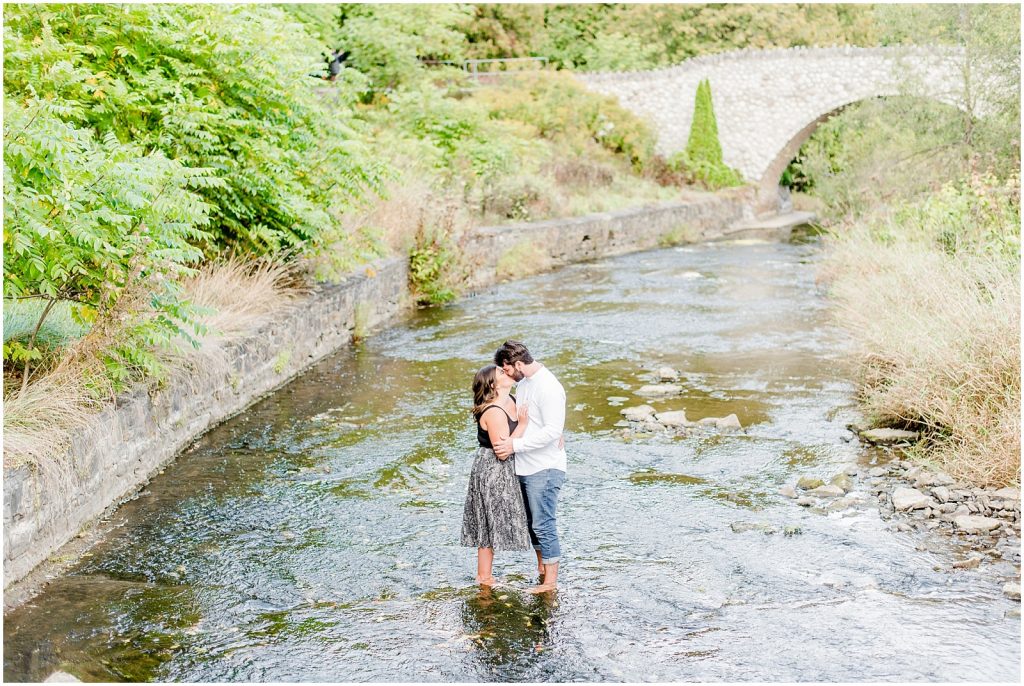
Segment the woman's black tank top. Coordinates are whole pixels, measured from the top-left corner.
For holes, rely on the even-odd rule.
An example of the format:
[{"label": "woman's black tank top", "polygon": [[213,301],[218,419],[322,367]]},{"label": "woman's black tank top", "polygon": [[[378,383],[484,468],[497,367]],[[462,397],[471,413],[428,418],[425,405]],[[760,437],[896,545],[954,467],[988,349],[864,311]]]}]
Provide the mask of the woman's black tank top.
[{"label": "woman's black tank top", "polygon": [[518,426],[518,420],[513,420],[501,406],[494,404],[485,407],[480,415],[476,416],[477,432],[478,443],[480,447],[494,449],[490,440],[488,432],[482,429],[480,425],[480,419],[483,413],[491,407],[497,407],[505,412],[509,427],[509,431],[510,435]]}]

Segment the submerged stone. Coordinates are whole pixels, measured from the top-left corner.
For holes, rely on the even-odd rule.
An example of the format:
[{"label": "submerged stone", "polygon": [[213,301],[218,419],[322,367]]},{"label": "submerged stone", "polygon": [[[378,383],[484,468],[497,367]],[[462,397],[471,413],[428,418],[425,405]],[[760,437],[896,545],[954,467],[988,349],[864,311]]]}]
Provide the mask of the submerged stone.
[{"label": "submerged stone", "polygon": [[730,527],[734,533],[742,533],[750,531],[760,531],[767,535],[776,533],[777,529],[768,523],[766,522],[744,522],[743,521],[730,523]]},{"label": "submerged stone", "polygon": [[786,484],[779,488],[778,493],[788,498],[796,498],[797,494],[796,489],[791,485]]},{"label": "submerged stone", "polygon": [[871,443],[879,445],[887,445],[904,442],[912,442],[918,440],[919,434],[916,432],[887,428],[880,428],[865,430],[860,433],[861,438]]},{"label": "submerged stone", "polygon": [[622,409],[620,412],[628,421],[642,421],[653,416],[655,412],[654,408],[648,405],[642,405]]},{"label": "submerged stone", "polygon": [[843,489],[834,485],[822,485],[810,490],[809,489],[809,494],[821,497],[838,497],[843,495],[844,493]]},{"label": "submerged stone", "polygon": [[853,481],[851,477],[845,473],[840,473],[833,477],[830,481],[831,484],[840,488],[845,493],[851,491],[853,488]]},{"label": "submerged stone", "polygon": [[825,484],[820,478],[804,476],[799,479],[797,483],[797,487],[802,490],[809,490],[817,488]]},{"label": "submerged stone", "polygon": [[661,396],[678,395],[683,391],[682,387],[676,384],[668,383],[662,383],[654,385],[646,385],[637,390],[636,394],[643,396],[651,396],[656,397]]},{"label": "submerged stone", "polygon": [[667,483],[686,485],[694,485],[707,483],[703,478],[677,473],[662,473],[651,470],[647,471],[636,472],[628,477],[630,481],[636,484],[644,484]]}]

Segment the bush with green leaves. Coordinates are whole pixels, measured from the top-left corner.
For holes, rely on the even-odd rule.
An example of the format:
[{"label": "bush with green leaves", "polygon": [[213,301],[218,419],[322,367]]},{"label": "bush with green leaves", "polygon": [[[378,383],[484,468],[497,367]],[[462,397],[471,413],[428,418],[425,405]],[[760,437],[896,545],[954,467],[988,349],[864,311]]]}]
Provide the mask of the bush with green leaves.
[{"label": "bush with green leaves", "polygon": [[[126,290],[145,285],[150,294],[147,318],[139,321],[138,337],[150,338],[159,330],[170,336],[182,335],[187,312],[176,298],[176,280],[202,257],[197,246],[207,235],[203,227],[208,224],[211,207],[200,195],[202,190],[220,187],[224,182],[210,168],[190,168],[158,151],[147,154],[138,145],[121,143],[111,131],[100,138],[90,129],[78,127],[62,118],[67,107],[59,102],[31,98],[24,104],[5,97],[4,146],[4,299],[40,299],[46,302],[31,333],[23,338],[4,339],[4,361],[22,369],[27,380],[31,363],[41,360],[42,352],[35,344],[38,332],[56,303],[74,303],[70,314],[83,326],[111,313]],[[150,365],[149,358],[134,361]]]},{"label": "bush with green leaves", "polygon": [[443,61],[457,61],[463,59],[464,35],[458,28],[470,19],[471,11],[468,6],[459,4],[362,4],[349,3],[338,5],[338,19],[340,27],[337,37],[338,46],[351,53],[349,60],[352,67],[367,76],[373,88],[379,90],[391,89],[414,84],[425,78],[426,70],[424,60]]},{"label": "bush with green leaves", "polygon": [[453,280],[453,274],[456,252],[448,229],[429,226],[421,219],[410,255],[409,264],[409,276],[410,286],[417,303],[425,305],[437,305],[453,300],[456,296]]},{"label": "bush with green leaves", "polygon": [[136,144],[146,153],[157,151],[187,167],[214,169],[223,183],[198,189],[210,208],[208,253],[229,245],[255,254],[316,246],[332,223],[331,211],[339,211],[378,182],[379,170],[360,144],[351,108],[358,91],[365,86],[357,71],[345,70],[345,82],[333,86],[341,96],[328,103],[312,91],[320,46],[302,26],[276,7],[253,5],[115,5],[111,4],[45,5],[20,4],[4,6],[4,93],[19,100],[36,97],[59,104],[57,116],[73,125]]}]

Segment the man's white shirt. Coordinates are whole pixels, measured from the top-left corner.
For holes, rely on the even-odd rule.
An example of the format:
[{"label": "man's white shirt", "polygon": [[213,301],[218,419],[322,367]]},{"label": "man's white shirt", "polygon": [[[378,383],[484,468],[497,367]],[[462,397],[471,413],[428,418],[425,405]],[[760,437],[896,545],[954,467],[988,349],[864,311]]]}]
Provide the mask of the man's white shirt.
[{"label": "man's white shirt", "polygon": [[547,469],[567,470],[566,451],[558,445],[564,429],[566,398],[564,388],[551,372],[544,365],[531,376],[519,381],[516,388],[516,402],[527,402],[529,422],[523,436],[513,439],[515,473],[521,477]]}]

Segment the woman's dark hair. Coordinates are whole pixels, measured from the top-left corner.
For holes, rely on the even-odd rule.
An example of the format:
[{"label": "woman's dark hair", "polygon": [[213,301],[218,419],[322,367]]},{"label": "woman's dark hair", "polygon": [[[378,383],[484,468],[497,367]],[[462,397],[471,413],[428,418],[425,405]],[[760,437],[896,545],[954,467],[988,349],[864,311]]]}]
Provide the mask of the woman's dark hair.
[{"label": "woman's dark hair", "polygon": [[474,416],[479,418],[487,404],[496,397],[497,393],[496,384],[496,376],[497,366],[489,364],[480,369],[475,375],[472,386],[474,401],[474,406],[472,412]]},{"label": "woman's dark hair", "polygon": [[494,358],[495,365],[503,367],[506,363],[513,365],[517,362],[522,362],[527,365],[535,362],[526,346],[517,341],[507,340],[503,344],[496,352]]}]

